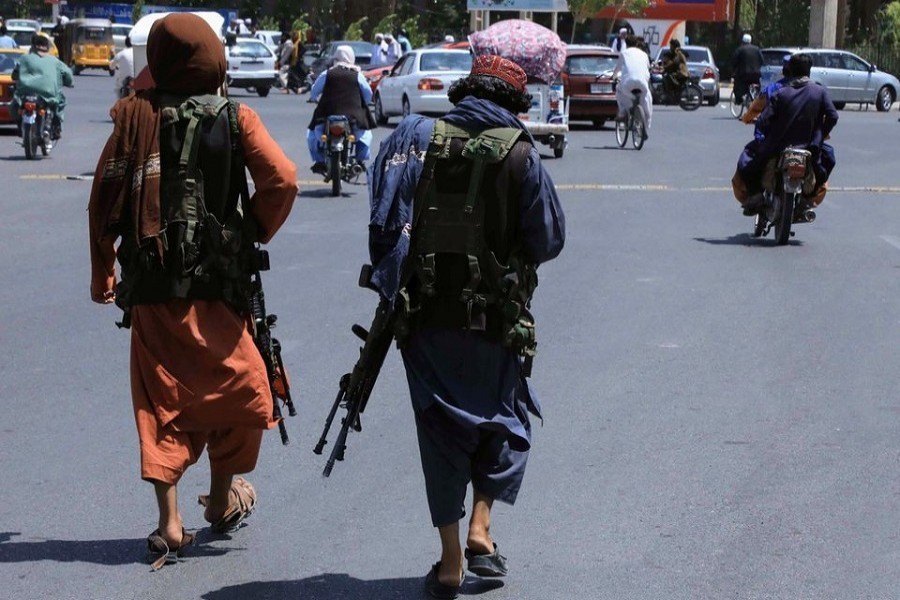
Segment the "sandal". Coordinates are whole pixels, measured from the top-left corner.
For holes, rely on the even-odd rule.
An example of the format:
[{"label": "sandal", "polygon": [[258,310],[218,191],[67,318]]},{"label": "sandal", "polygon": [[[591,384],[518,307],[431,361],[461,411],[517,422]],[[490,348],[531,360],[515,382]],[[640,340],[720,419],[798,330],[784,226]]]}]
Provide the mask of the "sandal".
[{"label": "sandal", "polygon": [[[249,517],[255,508],[257,501],[256,493],[252,485],[246,480],[241,477],[236,477],[233,482],[229,491],[230,503],[228,507],[220,518],[211,524],[211,528],[215,533],[222,534],[233,532],[239,528],[244,520]],[[200,505],[207,507],[209,503],[209,495],[202,495],[197,498]]]},{"label": "sandal", "polygon": [[467,560],[467,569],[471,572],[482,577],[502,577],[508,575],[508,568],[506,558],[500,554],[496,543],[495,542],[493,552],[488,554],[476,554],[467,548],[465,551],[465,557]]},{"label": "sandal", "polygon": [[438,578],[438,575],[441,562],[435,563],[425,579],[425,590],[432,597],[444,600],[453,600],[457,598],[461,587],[465,579],[465,573],[461,573],[460,583],[456,586],[452,586],[441,583]]},{"label": "sandal", "polygon": [[151,567],[154,571],[158,570],[167,564],[175,564],[182,555],[185,548],[193,545],[196,538],[195,534],[182,528],[182,539],[178,546],[174,547],[170,546],[160,533],[159,529],[152,532],[147,538],[148,554],[148,558]]}]

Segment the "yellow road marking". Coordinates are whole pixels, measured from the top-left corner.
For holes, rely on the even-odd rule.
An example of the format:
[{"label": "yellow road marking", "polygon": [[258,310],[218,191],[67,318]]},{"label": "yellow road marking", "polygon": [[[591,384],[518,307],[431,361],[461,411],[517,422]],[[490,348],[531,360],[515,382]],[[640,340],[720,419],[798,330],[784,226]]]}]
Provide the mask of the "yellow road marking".
[{"label": "yellow road marking", "polygon": [[[652,192],[711,192],[720,193],[733,191],[730,186],[714,186],[679,188],[664,184],[612,184],[590,183],[576,183],[572,184],[556,184],[557,191],[629,191]],[[900,186],[837,186],[828,188],[829,193],[863,193],[886,194],[900,194]],[[56,181],[62,180],[93,181],[93,175],[37,174],[25,174],[19,176],[19,180]],[[319,179],[314,180],[297,180],[299,187],[324,187],[330,185]]]}]

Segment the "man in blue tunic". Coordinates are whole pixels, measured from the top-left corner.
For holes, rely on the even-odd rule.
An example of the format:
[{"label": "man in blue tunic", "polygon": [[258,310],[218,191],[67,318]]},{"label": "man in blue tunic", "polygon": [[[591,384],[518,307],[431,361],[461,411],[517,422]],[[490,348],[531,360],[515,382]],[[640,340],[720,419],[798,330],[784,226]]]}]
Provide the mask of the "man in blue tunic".
[{"label": "man in blue tunic", "polygon": [[[552,180],[543,167],[530,136],[515,115],[530,107],[525,74],[517,64],[496,56],[476,57],[470,75],[452,85],[448,95],[455,108],[437,122],[417,115],[406,117],[383,143],[370,171],[370,252],[374,267],[372,283],[397,310],[397,335],[408,377],[431,518],[441,539],[441,557],[426,577],[426,591],[436,598],[455,598],[464,578],[463,557],[470,573],[493,577],[507,575],[507,564],[490,535],[491,506],[495,500],[512,504],[519,492],[531,443],[529,413],[541,417],[540,407],[526,380],[535,348],[533,322],[528,309],[537,280],[536,266],[557,256],[564,244],[565,220]],[[458,524],[465,515],[464,499],[470,481],[473,488],[473,506],[463,555]]]}]

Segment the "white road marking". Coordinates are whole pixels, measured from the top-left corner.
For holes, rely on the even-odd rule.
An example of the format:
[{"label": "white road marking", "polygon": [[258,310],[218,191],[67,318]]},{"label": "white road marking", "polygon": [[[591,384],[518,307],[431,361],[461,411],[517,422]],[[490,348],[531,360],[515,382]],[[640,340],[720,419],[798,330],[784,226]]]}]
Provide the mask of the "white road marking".
[{"label": "white road marking", "polygon": [[888,235],[881,235],[880,238],[887,243],[892,246],[899,250],[900,250],[900,240],[896,237]]}]

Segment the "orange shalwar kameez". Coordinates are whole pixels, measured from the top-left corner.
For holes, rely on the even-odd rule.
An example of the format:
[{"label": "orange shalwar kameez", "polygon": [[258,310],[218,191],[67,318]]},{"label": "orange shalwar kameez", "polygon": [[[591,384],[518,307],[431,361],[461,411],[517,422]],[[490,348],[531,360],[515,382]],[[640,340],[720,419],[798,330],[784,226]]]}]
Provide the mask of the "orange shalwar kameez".
[{"label": "orange shalwar kameez", "polygon": [[[141,451],[141,478],[175,485],[189,465],[195,463],[206,446],[213,474],[240,474],[254,470],[264,430],[273,427],[271,396],[264,363],[253,342],[248,320],[223,301],[174,300],[161,304],[132,306],[131,371],[132,398]],[[296,168],[265,129],[258,115],[246,105],[240,105],[238,116],[247,165],[256,189],[251,199],[251,210],[258,223],[260,242],[267,243],[286,220],[297,193]],[[92,276],[91,291],[95,297],[115,288],[115,238],[102,235],[98,215],[90,214]]]}]

